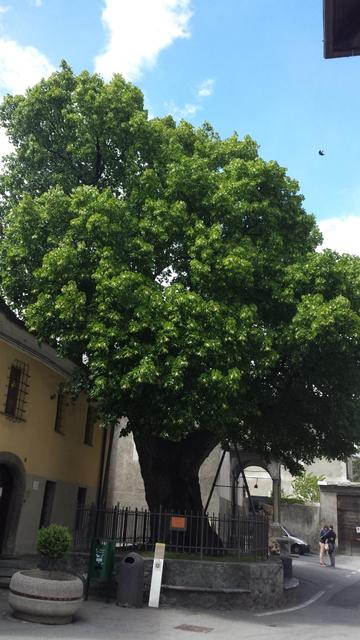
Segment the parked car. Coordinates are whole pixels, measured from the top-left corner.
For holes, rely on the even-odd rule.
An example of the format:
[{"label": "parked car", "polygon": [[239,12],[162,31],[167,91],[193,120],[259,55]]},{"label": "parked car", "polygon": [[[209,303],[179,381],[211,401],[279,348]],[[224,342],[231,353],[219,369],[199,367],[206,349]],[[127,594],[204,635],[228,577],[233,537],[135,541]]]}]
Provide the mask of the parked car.
[{"label": "parked car", "polygon": [[310,545],[305,542],[305,541],[289,532],[286,528],[282,526],[281,529],[282,535],[289,538],[290,542],[290,548],[292,554],[297,554],[302,555],[306,553],[310,553]]}]

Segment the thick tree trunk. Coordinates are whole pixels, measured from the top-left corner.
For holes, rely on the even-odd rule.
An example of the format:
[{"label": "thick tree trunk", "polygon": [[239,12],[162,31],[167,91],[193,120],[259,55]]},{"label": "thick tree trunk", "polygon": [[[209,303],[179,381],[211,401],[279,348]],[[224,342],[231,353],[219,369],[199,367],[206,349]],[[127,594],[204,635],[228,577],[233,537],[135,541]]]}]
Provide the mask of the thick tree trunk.
[{"label": "thick tree trunk", "polygon": [[[141,471],[144,482],[146,499],[150,511],[154,514],[160,511],[181,514],[194,514],[189,520],[197,514],[201,515],[203,511],[199,479],[199,468],[218,442],[217,437],[206,431],[200,431],[190,435],[185,439],[179,442],[172,442],[149,435],[139,435],[134,432],[134,438],[138,454]],[[202,518],[200,527],[188,527],[186,533],[177,534],[177,541],[189,550],[197,548],[205,541],[215,550],[222,550],[222,545],[216,533],[211,528],[207,518]],[[162,539],[169,543],[173,542],[174,536],[169,529],[169,519],[159,524],[159,516],[153,516],[153,534],[158,536],[160,530]]]},{"label": "thick tree trunk", "polygon": [[173,442],[150,435],[139,435],[134,432],[134,438],[138,454],[141,471],[144,482],[146,499],[150,510],[154,511],[160,508],[167,510],[201,512],[203,508],[201,497],[199,479],[199,471],[202,464],[218,442],[214,435],[205,431],[200,431],[190,435],[185,439],[179,442]]}]

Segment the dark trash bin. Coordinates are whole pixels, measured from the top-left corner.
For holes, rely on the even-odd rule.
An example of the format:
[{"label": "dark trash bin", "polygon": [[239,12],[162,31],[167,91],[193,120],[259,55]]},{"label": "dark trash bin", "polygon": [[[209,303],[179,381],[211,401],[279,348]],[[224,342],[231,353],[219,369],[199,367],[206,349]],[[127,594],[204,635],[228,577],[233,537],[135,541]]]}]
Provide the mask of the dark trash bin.
[{"label": "dark trash bin", "polygon": [[144,568],[144,559],[138,554],[133,552],[128,554],[122,559],[117,576],[117,593],[116,604],[120,606],[135,607],[142,607],[143,603]]}]

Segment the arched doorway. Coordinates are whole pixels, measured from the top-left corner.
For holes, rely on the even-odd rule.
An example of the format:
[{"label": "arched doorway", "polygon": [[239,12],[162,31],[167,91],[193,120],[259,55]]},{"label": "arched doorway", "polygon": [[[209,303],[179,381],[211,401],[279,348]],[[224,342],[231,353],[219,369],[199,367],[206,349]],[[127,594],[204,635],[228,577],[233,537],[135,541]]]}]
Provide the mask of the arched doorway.
[{"label": "arched doorway", "polygon": [[[272,501],[273,481],[267,469],[262,466],[249,464],[244,470],[249,490],[255,510],[256,512],[262,510],[271,515],[273,510],[271,505]],[[243,487],[243,493],[245,499],[246,497]]]},{"label": "arched doorway", "polygon": [[9,452],[0,452],[0,554],[9,555],[13,553],[15,548],[16,534],[23,502],[26,482],[26,476],[24,467],[22,461],[15,455]]},{"label": "arched doorway", "polygon": [[251,488],[246,479],[245,471],[248,467],[252,467],[257,471],[259,475],[255,475],[255,480],[252,489],[259,489],[260,470],[270,477],[272,486],[273,502],[272,518],[274,523],[280,523],[280,495],[281,463],[277,461],[266,462],[255,452],[240,450],[235,446],[230,451],[230,468],[232,489],[236,488],[236,491],[232,490],[232,495],[231,502],[233,506],[238,503],[239,488],[238,480],[241,473],[247,493],[252,494]]}]

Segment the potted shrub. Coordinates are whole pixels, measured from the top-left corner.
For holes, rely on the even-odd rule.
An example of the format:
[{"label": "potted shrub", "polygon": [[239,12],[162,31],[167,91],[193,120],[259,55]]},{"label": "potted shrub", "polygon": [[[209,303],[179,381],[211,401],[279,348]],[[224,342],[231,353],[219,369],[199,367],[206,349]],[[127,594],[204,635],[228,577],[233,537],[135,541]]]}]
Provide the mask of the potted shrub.
[{"label": "potted shrub", "polygon": [[9,602],[15,616],[28,621],[50,624],[65,624],[71,622],[81,605],[83,593],[83,584],[80,578],[60,570],[59,561],[70,547],[72,540],[70,531],[62,525],[53,524],[48,527],[39,530],[37,538],[37,549],[41,557],[38,569],[18,571],[13,575],[10,583]]}]

